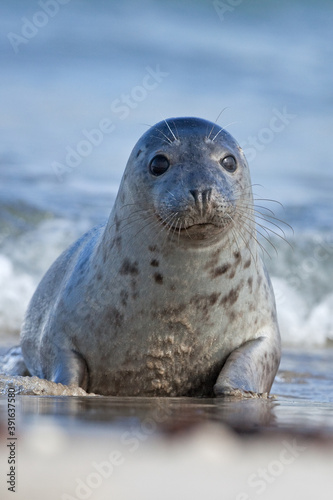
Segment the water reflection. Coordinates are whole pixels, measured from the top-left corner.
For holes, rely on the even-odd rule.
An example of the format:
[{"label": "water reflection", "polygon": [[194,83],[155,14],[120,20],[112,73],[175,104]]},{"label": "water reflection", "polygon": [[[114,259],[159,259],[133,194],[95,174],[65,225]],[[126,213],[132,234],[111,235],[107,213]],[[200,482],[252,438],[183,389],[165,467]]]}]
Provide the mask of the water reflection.
[{"label": "water reflection", "polygon": [[21,396],[21,413],[23,421],[30,422],[43,416],[51,416],[60,421],[65,420],[67,425],[82,423],[109,424],[115,429],[122,429],[133,426],[138,426],[148,433],[157,431],[165,433],[183,431],[206,422],[218,422],[223,423],[240,432],[250,432],[260,429],[276,426],[275,408],[276,404],[275,399],[256,399],[242,400],[183,398],[148,398],[116,397],[55,397]]}]

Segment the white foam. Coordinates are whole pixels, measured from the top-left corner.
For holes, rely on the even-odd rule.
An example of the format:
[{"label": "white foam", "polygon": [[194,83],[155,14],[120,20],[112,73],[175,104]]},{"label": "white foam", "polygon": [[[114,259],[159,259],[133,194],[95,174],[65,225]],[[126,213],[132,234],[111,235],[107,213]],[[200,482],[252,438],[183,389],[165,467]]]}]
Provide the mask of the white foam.
[{"label": "white foam", "polygon": [[333,293],[320,303],[313,309],[309,318],[307,326],[307,330],[313,335],[319,329],[325,339],[333,341]]},{"label": "white foam", "polygon": [[16,334],[19,332],[26,308],[35,288],[36,283],[34,279],[26,273],[16,273],[10,260],[5,256],[0,254],[0,336],[5,336],[8,334]]},{"label": "white foam", "polygon": [[9,256],[15,268],[22,270],[31,275],[39,281],[43,275],[60,254],[65,249],[72,243],[85,233],[91,226],[87,220],[83,220],[78,222],[70,220],[60,219],[49,219],[41,222],[33,229],[20,235],[13,241],[9,240],[5,248],[6,255]]},{"label": "white foam", "polygon": [[278,317],[282,340],[282,345],[296,345],[309,346],[311,345],[324,346],[328,340],[333,340],[333,318],[332,314],[333,306],[333,294],[326,297],[317,305],[313,309],[309,309],[303,296],[289,285],[285,280],[276,277],[272,277],[272,281],[276,299]]},{"label": "white foam", "polygon": [[41,278],[60,253],[87,230],[87,221],[82,221],[78,224],[61,219],[50,219],[42,222],[34,229],[6,242],[3,247],[3,251],[0,255],[0,338],[6,338],[12,334],[16,335],[20,331],[22,322],[30,299]]}]

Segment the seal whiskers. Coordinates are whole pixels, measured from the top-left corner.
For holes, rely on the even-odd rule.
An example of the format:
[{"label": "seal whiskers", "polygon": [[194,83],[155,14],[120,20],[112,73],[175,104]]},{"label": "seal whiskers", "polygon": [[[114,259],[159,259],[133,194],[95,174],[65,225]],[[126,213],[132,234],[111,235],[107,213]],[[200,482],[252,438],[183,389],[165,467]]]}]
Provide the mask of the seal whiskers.
[{"label": "seal whiskers", "polygon": [[[260,234],[274,249],[277,254],[277,250],[270,240],[270,235],[273,234],[286,243],[291,247],[291,246],[282,227],[274,221],[281,222],[279,223],[284,224],[292,230],[291,226],[282,220],[272,215],[268,214],[264,214],[260,211],[256,209],[253,209],[254,215],[251,221],[256,224],[258,234]],[[239,206],[239,210],[246,218],[250,220],[250,217],[248,213],[248,209],[247,205],[243,206],[245,207]],[[282,234],[279,233],[273,229],[263,224],[258,222],[258,219],[263,221],[277,228]],[[267,237],[258,229],[258,227],[262,229],[266,233]],[[261,208],[266,208],[265,206]]]},{"label": "seal whiskers", "polygon": [[209,141],[210,139],[211,133],[212,135],[213,130],[217,124],[218,121],[223,112],[228,108],[226,107],[222,109],[219,113],[214,123],[210,129],[210,131],[208,135],[208,136],[205,137],[206,141]]},{"label": "seal whiskers", "polygon": [[168,122],[165,119],[163,120],[171,134],[175,142],[181,142],[178,140],[180,139],[176,137],[171,128]]}]

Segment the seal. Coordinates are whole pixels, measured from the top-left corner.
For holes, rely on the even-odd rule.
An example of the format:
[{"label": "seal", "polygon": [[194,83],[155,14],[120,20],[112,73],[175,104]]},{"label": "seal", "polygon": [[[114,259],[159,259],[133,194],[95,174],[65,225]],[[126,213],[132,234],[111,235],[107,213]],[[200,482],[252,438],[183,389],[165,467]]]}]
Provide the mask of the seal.
[{"label": "seal", "polygon": [[[280,361],[280,338],[273,292],[269,277],[261,259],[256,235],[253,201],[249,168],[241,148],[228,132],[217,125],[199,118],[175,118],[159,123],[148,130],[136,144],[129,158],[111,214],[106,224],[92,229],[60,256],[42,279],[30,303],[21,334],[22,355],[29,374],[63,384],[79,386],[87,391],[107,395],[136,396],[200,396],[249,395],[269,393]],[[16,357],[22,361],[16,349]]]}]

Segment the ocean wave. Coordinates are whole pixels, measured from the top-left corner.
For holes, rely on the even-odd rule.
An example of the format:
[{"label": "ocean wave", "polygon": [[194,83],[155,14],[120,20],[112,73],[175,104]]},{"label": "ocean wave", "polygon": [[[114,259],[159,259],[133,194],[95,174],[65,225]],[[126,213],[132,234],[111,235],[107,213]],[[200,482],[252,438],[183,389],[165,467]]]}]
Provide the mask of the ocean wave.
[{"label": "ocean wave", "polygon": [[333,341],[333,318],[332,314],[333,306],[333,294],[329,294],[311,308],[307,304],[307,298],[299,291],[294,288],[285,280],[276,277],[272,277],[272,281],[276,299],[279,323],[282,341],[283,346],[291,346],[295,345],[306,346],[325,346],[328,342]]},{"label": "ocean wave", "polygon": [[17,212],[12,219],[6,218],[6,224],[2,226],[0,245],[0,339],[7,339],[9,335],[17,336],[20,330],[26,308],[38,283],[46,271],[63,250],[67,247],[90,227],[90,220],[76,221],[66,219],[50,218],[50,214],[34,212],[34,221],[37,216],[40,221],[36,226],[27,223],[27,216],[21,219]]},{"label": "ocean wave", "polygon": [[16,272],[10,259],[3,255],[0,255],[0,332],[1,336],[15,335],[19,332],[26,308],[36,286],[36,283],[32,276],[26,273],[22,273]]},{"label": "ocean wave", "polygon": [[282,340],[284,345],[318,345],[323,346],[329,342],[333,341],[333,297],[332,288],[333,266],[333,238],[331,233],[327,231],[309,230],[302,230],[298,229],[295,233],[294,237],[288,238],[290,244],[274,239],[273,243],[276,249],[276,255],[270,250],[271,258],[265,260],[271,276],[275,294]]}]

